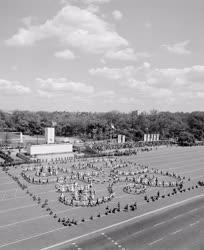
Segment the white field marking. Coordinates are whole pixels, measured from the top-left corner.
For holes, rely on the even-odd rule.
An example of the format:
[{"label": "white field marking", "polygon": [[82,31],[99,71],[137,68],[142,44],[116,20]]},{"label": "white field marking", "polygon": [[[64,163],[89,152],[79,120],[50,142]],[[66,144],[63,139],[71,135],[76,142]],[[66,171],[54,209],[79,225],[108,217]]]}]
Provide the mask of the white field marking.
[{"label": "white field marking", "polygon": [[[32,207],[36,206],[36,204],[30,204],[28,205],[27,205],[19,207],[9,209],[1,210],[0,209],[0,214],[2,213],[6,213],[12,211],[14,211],[20,209]],[[52,199],[54,200],[49,200],[49,203],[54,202],[58,201],[56,200],[58,199]],[[138,203],[138,205],[143,205],[147,203],[145,202],[140,202],[142,203]],[[114,198],[121,198],[127,195],[127,194],[124,195],[116,197]],[[114,202],[116,201],[112,201],[110,202]],[[75,208],[79,208],[81,207],[77,207]],[[0,201],[2,201],[1,199]]]},{"label": "white field marking", "polygon": [[170,235],[174,235],[182,231],[183,231],[183,229],[179,229],[171,233],[170,234]]},{"label": "white field marking", "polygon": [[5,190],[1,190],[0,192],[3,193],[4,192],[5,193],[9,191],[12,191],[17,189],[21,190],[18,188],[19,187],[15,188]]},{"label": "white field marking", "polygon": [[16,182],[7,182],[5,183],[1,183],[0,186],[5,185],[12,184]]},{"label": "white field marking", "polygon": [[[138,231],[131,235],[131,237],[136,236],[136,235],[141,233],[145,231],[147,228],[145,229],[141,229],[143,230]],[[148,229],[150,229],[149,227]]]},{"label": "white field marking", "polygon": [[[14,211],[20,209],[26,208],[28,207],[32,207],[36,205],[37,204],[33,204],[31,205],[27,205],[20,207],[10,209],[0,210],[0,214],[3,213],[9,212],[10,211]],[[121,198],[128,195],[129,194],[124,194],[126,195],[123,195],[115,197],[116,198]],[[50,203],[51,202],[56,202],[57,200],[58,199],[55,199],[47,201]],[[147,203],[143,202],[142,203],[138,203],[138,205],[143,205]],[[110,201],[110,203],[114,202],[116,201]],[[75,208],[79,208],[81,207],[77,207]],[[4,201],[2,200],[0,200],[0,201]]]},{"label": "white field marking", "polygon": [[199,223],[200,221],[199,220],[195,222],[190,224],[190,226],[193,226]]},{"label": "white field marking", "polygon": [[195,208],[190,211],[194,212],[198,210],[198,209],[199,208]]},{"label": "white field marking", "polygon": [[146,230],[148,230],[158,226],[164,224],[173,220],[179,217],[181,217],[185,215],[190,213],[196,209],[193,209],[189,211],[184,214],[181,214],[170,219],[165,221],[163,221],[154,225],[151,227],[146,228],[136,232],[137,233],[132,234],[131,237],[143,232]]},{"label": "white field marking", "polygon": [[44,217],[48,217],[50,215],[44,215],[40,216],[28,219],[16,222],[4,225],[0,226],[0,229],[11,226],[13,226],[20,223],[25,223],[30,221],[39,219]]},{"label": "white field marking", "polygon": [[[21,199],[27,197],[25,193],[24,195],[20,196],[18,196],[10,198],[4,199],[0,199],[0,202],[3,202],[16,199]],[[4,197],[6,194],[5,192]]]},{"label": "white field marking", "polygon": [[[41,216],[35,217],[28,219],[23,220],[8,224],[7,224],[0,226],[0,228],[3,228],[16,225],[17,224],[25,223],[30,221],[35,220],[42,218],[48,217],[50,216],[48,213],[47,215],[43,215]],[[66,209],[56,212],[56,214],[58,214],[72,210],[78,209],[82,207],[72,207],[67,209]],[[137,204],[140,205],[145,204],[143,203],[139,204],[141,203]],[[105,216],[106,215],[101,215],[101,217]]]},{"label": "white field marking", "polygon": [[158,242],[163,240],[165,238],[162,238],[164,237],[160,238],[156,240],[149,243],[147,244],[150,246],[156,244]]},{"label": "white field marking", "polygon": [[156,227],[166,223],[168,221],[163,221],[161,222],[156,224],[152,227]]},{"label": "white field marking", "polygon": [[0,244],[0,248],[7,247],[5,246],[13,245],[20,242],[27,240],[29,240],[33,238],[39,237],[39,236],[48,234],[50,233],[59,231],[66,228],[67,227],[62,226],[64,227],[57,228],[59,229],[54,229],[46,232],[34,235],[20,240],[17,240],[13,242],[8,243],[1,245]]},{"label": "white field marking", "polygon": [[[27,219],[19,221],[13,223],[7,224],[0,226],[0,229],[3,228],[16,225],[17,224],[19,224],[29,222],[35,220],[42,219],[40,218],[45,218],[51,216],[48,214],[44,215],[43,215]],[[78,209],[81,207],[74,207],[64,210],[58,211],[57,214],[58,214],[72,210]]]},{"label": "white field marking", "polygon": [[112,238],[108,236],[104,233],[101,233],[101,235],[108,239],[108,240],[112,242],[112,243],[120,248],[122,246],[119,247],[118,242],[113,240]]},{"label": "white field marking", "polygon": [[[14,211],[20,209],[31,207],[34,207],[38,204],[33,203],[35,204],[31,204],[19,207],[9,209],[1,210],[0,211],[0,215],[2,213],[6,213],[12,211]],[[49,203],[57,201],[57,199],[52,199],[54,200],[49,200]]]},{"label": "white field marking", "polygon": [[[179,215],[173,217],[173,219],[176,219],[183,216],[183,214],[179,214]],[[192,210],[191,211],[192,213]]]},{"label": "white field marking", "polygon": [[[204,194],[200,194],[202,195],[199,195],[189,198],[186,199],[161,208],[145,213],[141,215],[136,216],[126,220],[122,221],[100,229],[78,236],[68,240],[57,243],[47,247],[40,249],[42,250],[53,249],[51,248],[57,247],[85,237],[110,229],[127,223],[143,217],[157,213],[170,208],[175,207],[179,205],[198,198],[204,197]],[[21,242],[27,240],[27,238],[26,238],[18,241],[16,242]],[[7,245],[16,244],[11,242],[6,244]],[[35,237],[39,237],[37,236],[33,236],[33,238]],[[0,248],[2,247],[1,245]]]},{"label": "white field marking", "polygon": [[[14,199],[18,199],[25,198],[26,194],[22,195],[10,198],[6,199],[1,199],[0,202],[2,201],[6,201]],[[42,192],[38,193],[35,193],[35,195],[44,194],[56,191],[57,190],[51,190]],[[30,192],[32,192],[31,190]]]}]

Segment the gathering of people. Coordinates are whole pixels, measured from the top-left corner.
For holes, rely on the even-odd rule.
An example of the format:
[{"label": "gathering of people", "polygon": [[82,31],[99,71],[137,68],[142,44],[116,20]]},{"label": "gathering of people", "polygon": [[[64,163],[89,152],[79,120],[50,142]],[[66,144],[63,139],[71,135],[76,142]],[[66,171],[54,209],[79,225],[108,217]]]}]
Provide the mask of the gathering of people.
[{"label": "gathering of people", "polygon": [[[73,206],[94,206],[112,200],[114,197],[114,185],[121,182],[126,183],[122,190],[127,193],[132,194],[140,194],[145,192],[148,187],[178,187],[182,181],[182,177],[174,173],[153,168],[149,168],[149,166],[141,164],[138,164],[134,161],[114,156],[115,157],[105,157],[78,159],[70,159],[67,161],[60,161],[47,163],[45,164],[41,163],[25,166],[21,174],[25,180],[33,184],[45,184],[56,183],[55,188],[60,194],[59,200],[66,205]],[[96,189],[94,188],[96,184],[101,184],[105,185],[104,194],[100,196],[96,195]]]}]

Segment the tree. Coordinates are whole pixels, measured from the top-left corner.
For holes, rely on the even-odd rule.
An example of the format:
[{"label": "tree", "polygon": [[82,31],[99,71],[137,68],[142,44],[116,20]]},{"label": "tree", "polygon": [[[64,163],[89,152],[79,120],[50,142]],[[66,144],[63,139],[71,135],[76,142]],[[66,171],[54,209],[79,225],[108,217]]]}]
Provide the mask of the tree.
[{"label": "tree", "polygon": [[193,135],[191,133],[184,131],[182,131],[179,135],[178,140],[178,144],[181,146],[190,146],[194,144],[195,143],[195,139]]}]

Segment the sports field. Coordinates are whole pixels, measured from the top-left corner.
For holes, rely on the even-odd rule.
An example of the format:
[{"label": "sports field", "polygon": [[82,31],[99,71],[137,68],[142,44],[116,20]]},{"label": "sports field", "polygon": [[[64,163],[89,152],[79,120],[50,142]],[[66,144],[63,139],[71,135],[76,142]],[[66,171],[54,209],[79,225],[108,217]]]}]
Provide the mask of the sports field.
[{"label": "sports field", "polygon": [[[118,182],[113,186],[115,197],[107,203],[92,207],[84,207],[68,206],[58,201],[59,195],[54,184],[31,184],[24,180],[21,175],[22,167],[18,166],[19,167],[11,169],[7,172],[12,175],[10,176],[0,169],[0,249],[77,249],[77,241],[80,240],[82,235],[86,234],[87,238],[98,232],[102,232],[106,229],[111,229],[111,225],[113,225],[166,205],[194,196],[203,192],[203,188],[191,189],[191,191],[168,196],[172,192],[172,188],[168,187],[147,187],[146,193],[137,195],[125,193],[123,189],[126,182]],[[204,168],[203,164],[204,160],[204,147],[198,147],[184,148],[176,147],[164,147],[153,151],[140,153],[136,156],[124,157],[122,159],[140,164],[147,165],[151,168],[165,170],[185,177],[184,184],[184,188],[195,186],[198,180],[204,180]],[[117,206],[119,201],[122,209],[127,204],[132,204],[137,201],[138,210],[130,211],[126,212],[122,211],[105,215],[106,207],[113,208]],[[144,195],[150,196],[154,195],[158,192],[166,197],[153,202],[145,202]],[[58,222],[59,218],[68,218],[77,220],[77,225],[65,226],[60,222]],[[95,185],[96,193],[102,196],[106,195],[106,185],[101,183]],[[29,192],[22,190],[16,181],[11,178],[11,176],[17,176],[22,184],[27,185]],[[41,207],[45,199],[48,199],[48,205]],[[40,202],[33,200],[33,195],[40,198]],[[85,222],[80,221],[84,218]],[[164,180],[168,181],[168,177]],[[56,218],[53,217],[56,213]],[[50,210],[53,212],[51,215]]]}]

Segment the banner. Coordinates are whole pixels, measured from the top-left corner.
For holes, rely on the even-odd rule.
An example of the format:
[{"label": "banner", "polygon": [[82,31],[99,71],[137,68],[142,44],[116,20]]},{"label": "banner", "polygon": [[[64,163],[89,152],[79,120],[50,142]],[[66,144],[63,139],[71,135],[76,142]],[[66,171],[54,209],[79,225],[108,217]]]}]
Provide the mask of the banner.
[{"label": "banner", "polygon": [[147,134],[144,134],[144,142],[148,141],[147,140]]},{"label": "banner", "polygon": [[122,143],[122,135],[118,135],[118,143]]},{"label": "banner", "polygon": [[150,140],[150,134],[147,134],[147,142],[151,141]]}]

